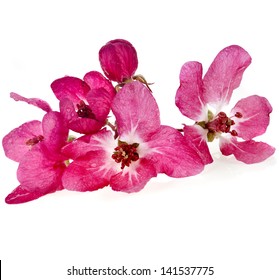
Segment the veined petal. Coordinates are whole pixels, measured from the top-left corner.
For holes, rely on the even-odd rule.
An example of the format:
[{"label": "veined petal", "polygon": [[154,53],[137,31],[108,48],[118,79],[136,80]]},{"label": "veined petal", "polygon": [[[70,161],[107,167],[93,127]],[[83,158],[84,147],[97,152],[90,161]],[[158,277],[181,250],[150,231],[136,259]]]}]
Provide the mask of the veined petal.
[{"label": "veined petal", "polygon": [[228,104],[230,100],[233,90],[237,88],[240,84],[244,70],[249,66],[251,62],[251,58],[249,54],[241,47],[236,45],[232,45],[223,49],[219,52],[209,68],[203,79],[204,87],[204,95],[202,99],[207,103],[217,108],[220,108],[224,105]]},{"label": "veined petal", "polygon": [[10,93],[10,97],[14,99],[16,101],[22,101],[39,108],[46,112],[48,112],[52,111],[52,110],[49,104],[45,101],[41,99],[37,98],[26,98],[16,93],[12,93],[14,92]]},{"label": "veined petal", "polygon": [[154,164],[158,173],[164,173],[172,177],[185,177],[194,175],[199,173],[204,169],[204,164],[201,158],[194,147],[190,142],[185,140],[183,136],[175,129],[171,127],[165,126],[161,126],[160,130],[151,137],[147,143],[151,151],[146,157],[151,160]]},{"label": "veined petal", "polygon": [[108,185],[110,180],[111,176],[117,172],[113,167],[113,160],[110,162],[108,162],[108,156],[105,150],[98,150],[100,151],[89,152],[73,161],[68,167],[63,176],[62,181],[64,188],[69,190],[82,192],[87,191],[93,191],[104,187]]},{"label": "veined petal", "polygon": [[112,105],[112,110],[116,118],[117,122],[117,127],[119,135],[125,138],[124,134],[135,132],[141,139],[145,140],[154,132],[159,129],[160,125],[159,109],[157,104],[154,98],[148,89],[141,83],[137,81],[135,81],[125,85],[117,94],[115,98]]},{"label": "veined petal", "polygon": [[192,142],[193,144],[196,148],[199,155],[202,159],[204,163],[205,164],[209,164],[213,162],[213,159],[210,153],[209,148],[207,144],[207,136],[206,133],[208,132],[201,127],[197,125],[193,125],[191,126],[185,125],[183,131],[184,129],[184,136],[187,140],[188,141]]},{"label": "veined petal", "polygon": [[[7,157],[15,161],[19,162],[26,153],[31,149],[33,145],[39,142],[39,137],[43,136],[42,126],[40,121],[35,120],[33,121],[27,122],[18,127],[14,129],[3,138],[2,143],[5,154]],[[32,143],[32,138],[34,140]],[[29,140],[30,146],[28,143]]]},{"label": "veined petal", "polygon": [[205,106],[202,99],[203,95],[202,94],[203,89],[202,72],[202,66],[199,62],[191,61],[193,62],[188,62],[183,65],[181,69],[180,76],[180,85],[177,91],[175,99],[175,103],[183,115],[194,120],[205,120],[204,114],[206,113],[204,107]]},{"label": "veined petal", "polygon": [[53,111],[48,113],[43,117],[42,124],[44,139],[44,143],[50,151],[54,153],[59,152],[62,147],[66,144],[69,130],[68,129],[65,121],[61,113]]},{"label": "veined petal", "polygon": [[90,88],[84,81],[78,78],[74,77],[66,76],[67,77],[60,78],[52,82],[51,87],[57,99],[60,100],[64,98],[68,98],[69,99],[73,102],[78,104],[80,100],[82,100],[86,99],[86,96]]},{"label": "veined petal", "polygon": [[41,193],[47,193],[52,192],[58,190],[62,188],[61,181],[61,177],[66,167],[60,155],[53,154],[48,151],[43,145],[37,144],[31,151],[27,152],[19,164],[17,172],[17,177],[21,185],[30,192],[37,191]]},{"label": "veined petal", "polygon": [[147,183],[152,177],[156,177],[157,175],[156,169],[154,167],[152,162],[144,158],[132,163],[129,167],[125,167],[124,170],[111,177],[110,184],[111,188],[116,191],[120,191],[129,193],[141,191]]},{"label": "veined petal", "polygon": [[237,160],[241,161],[247,164],[249,164],[258,163],[263,161],[269,157],[275,152],[275,148],[263,142],[257,142],[253,140],[249,140],[241,142],[239,142],[233,137],[228,139],[224,137],[220,138],[220,148],[223,155],[227,156],[233,154]]},{"label": "veined petal", "polygon": [[255,95],[254,95],[244,98],[237,102],[237,103],[231,111],[231,114],[234,115],[239,112],[243,116],[240,118],[234,118],[235,123],[234,128],[237,132],[239,137],[243,138],[245,140],[249,140],[264,133],[268,127],[270,119],[269,115],[272,111],[272,107],[266,98]]},{"label": "veined petal", "polygon": [[28,202],[39,198],[40,197],[52,192],[56,191],[54,190],[53,190],[49,192],[42,192],[39,190],[30,190],[28,187],[27,189],[20,185],[12,191],[5,199],[5,202],[8,204],[18,204]]}]

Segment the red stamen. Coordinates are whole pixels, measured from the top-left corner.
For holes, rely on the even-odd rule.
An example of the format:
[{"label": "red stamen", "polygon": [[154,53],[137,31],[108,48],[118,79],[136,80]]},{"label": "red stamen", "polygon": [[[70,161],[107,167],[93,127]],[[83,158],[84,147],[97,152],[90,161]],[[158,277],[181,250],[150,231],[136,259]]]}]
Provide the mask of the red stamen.
[{"label": "red stamen", "polygon": [[78,116],[82,118],[86,118],[95,119],[95,115],[94,114],[88,104],[87,106],[84,101],[81,100],[79,104],[77,104],[77,110],[78,108],[77,112]]},{"label": "red stamen", "polygon": [[39,135],[34,137],[30,139],[29,139],[24,143],[29,146],[33,146],[38,143],[42,141],[43,141],[44,137],[41,135]]}]

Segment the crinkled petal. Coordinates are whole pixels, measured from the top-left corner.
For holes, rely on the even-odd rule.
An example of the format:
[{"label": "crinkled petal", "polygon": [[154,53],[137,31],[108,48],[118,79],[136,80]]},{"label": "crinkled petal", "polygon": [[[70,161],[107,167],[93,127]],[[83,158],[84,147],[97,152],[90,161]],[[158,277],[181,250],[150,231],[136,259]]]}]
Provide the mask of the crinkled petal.
[{"label": "crinkled petal", "polygon": [[131,43],[125,40],[121,39],[116,39],[109,42],[100,49],[99,54],[99,58],[101,66],[105,74],[110,80],[120,82],[120,83],[127,79],[131,78],[135,72],[137,68],[138,64],[137,54],[135,49]]},{"label": "crinkled petal", "polygon": [[85,135],[76,139],[68,144],[62,148],[62,153],[66,155],[68,157],[72,159],[75,159],[81,156],[83,156],[87,153],[91,151],[95,151],[107,149],[107,151],[113,153],[114,149],[117,144],[113,138],[112,132],[104,128],[100,131],[94,134],[90,135]]},{"label": "crinkled petal", "polygon": [[275,153],[275,148],[263,142],[257,142],[253,140],[249,140],[241,142],[239,142],[234,138],[226,139],[228,138],[220,138],[220,148],[223,155],[227,156],[233,154],[237,160],[241,161],[247,164],[249,164],[258,163],[263,161]]},{"label": "crinkled petal", "polygon": [[98,89],[103,88],[112,96],[114,96],[116,92],[116,91],[111,82],[103,76],[100,72],[96,71],[91,71],[87,73],[86,73],[84,77],[84,81],[88,84],[91,89]]},{"label": "crinkled petal", "polygon": [[49,151],[54,153],[59,152],[62,147],[66,144],[69,130],[68,129],[65,120],[62,115],[62,114],[58,112],[53,111],[48,113],[43,117],[42,124],[44,139],[44,144],[48,146],[46,147],[50,150]]},{"label": "crinkled petal", "polygon": [[14,92],[10,93],[10,97],[12,98],[16,101],[22,101],[39,108],[43,110],[44,111],[48,112],[52,111],[52,110],[49,104],[45,101],[38,98],[26,98],[16,93],[12,93]]},{"label": "crinkled petal", "polygon": [[28,145],[28,140],[34,139],[38,137],[43,135],[42,126],[40,121],[35,120],[33,121],[27,122],[18,127],[14,129],[3,138],[2,141],[3,148],[6,156],[11,159],[15,161],[19,162],[22,158],[32,147],[32,145]]},{"label": "crinkled petal", "polygon": [[191,141],[192,143],[196,148],[199,155],[202,159],[204,163],[205,164],[209,164],[213,162],[213,159],[210,153],[209,148],[207,144],[207,139],[206,130],[205,130],[201,127],[197,125],[193,125],[191,126],[185,125],[183,131],[184,129],[184,137],[188,140],[186,141]]},{"label": "crinkled petal", "polygon": [[117,172],[108,164],[108,160],[107,153],[103,150],[98,150],[100,151],[89,152],[83,156],[79,157],[70,164],[67,169],[63,176],[62,181],[64,188],[69,190],[85,192],[86,191],[92,191],[108,186],[111,176]]},{"label": "crinkled petal", "polygon": [[202,93],[203,89],[202,72],[202,66],[199,62],[191,61],[193,62],[188,62],[183,65],[181,69],[180,76],[180,85],[177,91],[175,99],[176,106],[178,107],[182,114],[189,118],[193,120],[205,120],[204,111],[205,113],[204,104],[202,98],[203,97]]},{"label": "crinkled petal", "polygon": [[99,121],[94,119],[88,118],[83,118],[79,117],[71,100],[67,98],[65,98],[60,101],[60,111],[65,119],[68,123],[68,128],[76,132],[86,134],[90,134],[96,132],[101,129],[102,126],[105,125],[105,120]]},{"label": "crinkled petal", "polygon": [[136,132],[139,137],[143,140],[148,139],[150,134],[154,133],[155,131],[159,129],[160,125],[159,109],[157,104],[154,98],[149,90],[141,83],[137,81],[135,81],[125,85],[117,94],[113,102],[112,106],[112,110],[116,118],[118,131],[120,138],[126,134]]},{"label": "crinkled petal", "polygon": [[217,108],[217,109],[229,103],[233,90],[237,88],[240,84],[244,70],[249,66],[251,62],[251,58],[249,54],[241,47],[236,45],[232,45],[221,50],[213,61],[203,79],[204,87],[204,95],[202,99],[207,103],[208,103]]},{"label": "crinkled petal", "polygon": [[39,190],[30,190],[28,187],[27,189],[20,185],[15,189],[5,198],[5,202],[8,204],[17,204],[24,203],[37,199],[42,196],[43,196],[47,194],[51,192],[42,192]]},{"label": "crinkled petal", "polygon": [[151,159],[154,164],[156,168],[157,172],[164,173],[172,177],[183,177],[195,175],[201,172],[204,168],[204,164],[201,158],[198,154],[194,146],[188,141],[175,129],[171,127],[165,126],[161,126],[160,130],[151,137],[147,143],[152,152],[147,155],[147,158]]},{"label": "crinkled petal", "polygon": [[266,98],[255,95],[254,95],[244,98],[237,102],[237,103],[231,111],[231,114],[234,115],[238,112],[242,113],[242,118],[234,118],[235,124],[233,128],[237,131],[239,137],[243,138],[245,140],[249,140],[264,133],[268,127],[270,119],[269,115],[272,111],[272,107]]},{"label": "crinkled petal", "polygon": [[120,191],[129,193],[141,191],[144,187],[151,178],[157,176],[157,173],[152,162],[144,158],[131,164],[129,167],[125,167],[124,170],[111,177],[110,184],[111,188],[116,191]]},{"label": "crinkled petal", "polygon": [[54,154],[50,153],[43,145],[37,144],[32,150],[25,154],[19,165],[17,172],[17,177],[21,185],[27,190],[31,192],[36,191],[43,193],[47,193],[52,192],[58,190],[62,188],[61,182],[61,178],[64,171],[66,167],[63,160],[60,158],[61,156]]},{"label": "crinkled petal", "polygon": [[52,82],[51,87],[57,99],[60,100],[67,98],[71,100],[71,101],[75,103],[79,103],[80,100],[85,100],[87,94],[90,89],[90,87],[82,80],[78,78],[69,76],[65,76],[67,77],[60,78]]}]

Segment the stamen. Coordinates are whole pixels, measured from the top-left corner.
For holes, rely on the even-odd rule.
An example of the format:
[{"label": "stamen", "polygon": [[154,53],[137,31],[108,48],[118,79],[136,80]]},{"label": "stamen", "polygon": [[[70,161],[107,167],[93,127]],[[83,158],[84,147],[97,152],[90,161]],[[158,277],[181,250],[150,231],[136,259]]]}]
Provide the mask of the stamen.
[{"label": "stamen", "polygon": [[44,137],[41,135],[37,135],[39,136],[36,136],[26,141],[25,144],[29,146],[33,146],[38,143],[42,141],[43,141]]},{"label": "stamen", "polygon": [[236,112],[234,116],[238,118],[242,118],[243,117],[242,113],[238,112]]},{"label": "stamen", "polygon": [[121,163],[121,169],[124,169],[125,166],[129,167],[132,162],[133,161],[137,161],[139,158],[139,156],[137,152],[137,148],[139,145],[138,143],[128,144],[125,142],[119,141],[119,145],[114,149],[115,151],[112,156],[112,157],[117,163]]},{"label": "stamen", "polygon": [[77,110],[78,108],[77,112],[78,116],[82,118],[86,118],[95,119],[95,115],[94,114],[88,104],[87,106],[84,101],[81,100],[79,104],[77,104]]}]

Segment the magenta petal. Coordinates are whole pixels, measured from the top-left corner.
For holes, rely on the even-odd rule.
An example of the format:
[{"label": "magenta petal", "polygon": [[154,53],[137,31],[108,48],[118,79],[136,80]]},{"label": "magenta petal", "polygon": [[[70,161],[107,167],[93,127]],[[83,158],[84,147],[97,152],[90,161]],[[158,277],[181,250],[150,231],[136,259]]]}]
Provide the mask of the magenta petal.
[{"label": "magenta petal", "polygon": [[188,62],[183,65],[181,69],[180,76],[180,86],[177,91],[175,99],[176,106],[178,107],[182,114],[189,118],[193,120],[200,120],[204,119],[203,116],[203,110],[204,106],[202,98],[203,85],[202,76],[202,65],[198,62]]},{"label": "magenta petal", "polygon": [[86,191],[93,191],[104,187],[108,185],[110,178],[116,172],[111,168],[107,166],[107,152],[100,150],[99,151],[89,152],[85,155],[80,157],[72,162],[68,167],[66,171],[63,176],[62,181],[64,188],[69,190],[85,192]]},{"label": "magenta petal", "polygon": [[275,148],[263,142],[257,142],[253,140],[244,141],[242,142],[238,142],[235,138],[231,138],[230,140],[222,138],[220,140],[220,148],[223,155],[227,156],[233,154],[237,160],[241,161],[247,164],[249,164],[258,163],[263,161],[275,153]]},{"label": "magenta petal", "polygon": [[10,97],[14,99],[16,101],[22,101],[39,108],[47,112],[53,111],[52,110],[49,104],[45,101],[38,98],[26,98],[16,93],[12,93],[14,92],[10,93]]},{"label": "magenta petal", "polygon": [[137,54],[135,49],[131,43],[125,40],[121,39],[116,39],[109,42],[100,49],[99,54],[99,58],[101,66],[105,74],[110,80],[120,82],[120,83],[127,79],[131,78],[135,72],[137,68],[138,64]]},{"label": "magenta petal", "polygon": [[52,82],[51,87],[55,95],[58,100],[62,100],[63,98],[67,98],[71,100],[71,101],[75,103],[79,103],[79,101],[85,99],[87,94],[90,89],[88,85],[82,80],[78,78],[66,76],[67,77],[60,78]]},{"label": "magenta petal", "polygon": [[205,164],[209,164],[213,162],[213,159],[211,155],[207,144],[207,140],[206,131],[201,127],[197,125],[187,126],[186,124],[184,127],[184,136],[187,141],[191,141],[193,143],[196,148],[199,155],[202,159],[204,163]]},{"label": "magenta petal", "polygon": [[148,156],[149,159],[151,159],[158,172],[167,174],[168,176],[175,177],[183,177],[195,175],[201,172],[204,168],[204,164],[201,158],[198,154],[194,146],[189,141],[185,141],[185,138],[175,129],[171,127],[165,126],[161,126],[160,130],[155,134],[151,137],[147,144],[152,151]]},{"label": "magenta petal", "polygon": [[66,155],[71,159],[75,159],[86,154],[87,153],[91,151],[96,151],[104,149],[106,146],[109,150],[111,145],[111,150],[112,152],[115,147],[113,146],[116,145],[116,144],[113,138],[112,132],[104,128],[100,131],[94,134],[90,135],[85,135],[71,142],[62,148],[62,153]]},{"label": "magenta petal", "polygon": [[241,47],[236,45],[232,45],[220,51],[210,66],[207,72],[204,77],[203,81],[205,90],[204,93],[203,100],[207,103],[211,104],[216,107],[224,105],[229,103],[233,90],[237,88],[240,84],[244,70],[249,66],[251,62],[251,58],[249,54]]},{"label": "magenta petal", "polygon": [[149,135],[153,133],[160,128],[160,124],[159,109],[155,99],[147,88],[141,83],[137,81],[135,81],[125,85],[117,94],[113,102],[112,106],[112,110],[115,115],[117,121],[117,125],[118,131],[120,136],[126,133],[134,132],[136,131],[137,135],[144,140],[148,139]]},{"label": "magenta petal", "polygon": [[245,140],[249,140],[264,133],[266,130],[270,120],[269,114],[272,112],[272,108],[270,104],[266,98],[255,95],[254,95],[244,98],[237,102],[237,103],[231,111],[231,114],[234,115],[238,112],[243,116],[240,118],[234,118],[235,124],[234,128],[237,132],[239,137],[243,138]]},{"label": "magenta petal", "polygon": [[35,146],[32,150],[25,154],[19,165],[17,172],[17,177],[21,185],[26,189],[31,192],[35,191],[43,193],[47,193],[55,191],[62,188],[61,183],[61,178],[64,171],[66,167],[63,160],[61,160],[61,156],[51,153],[45,149],[45,146],[39,144]]},{"label": "magenta petal", "polygon": [[66,125],[66,123],[61,113],[53,111],[48,113],[43,117],[42,124],[44,136],[44,143],[48,148],[51,152],[56,153],[54,152],[59,152],[62,147],[66,144],[68,136],[69,131]]},{"label": "magenta petal", "polygon": [[47,193],[41,192],[37,190],[31,190],[27,188],[27,189],[20,185],[15,189],[5,198],[5,202],[8,204],[16,204],[25,203],[39,198],[40,197],[45,195],[49,193]]},{"label": "magenta petal", "polygon": [[27,152],[32,148],[32,145],[28,145],[28,140],[31,144],[32,139],[34,139],[34,144],[36,143],[35,139],[39,139],[40,136],[42,140],[42,138],[43,134],[41,122],[36,120],[28,122],[27,122],[23,124],[17,128],[14,129],[3,138],[2,143],[5,154],[7,157],[15,161],[19,162],[26,153]]},{"label": "magenta petal", "polygon": [[113,190],[118,191],[126,192],[128,193],[137,192],[144,188],[144,187],[151,178],[157,176],[157,173],[154,167],[152,162],[143,158],[139,160],[139,161],[135,163],[136,167],[132,166],[128,167],[128,171],[125,170],[116,174],[116,175],[112,176],[110,181],[110,185]]}]

